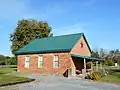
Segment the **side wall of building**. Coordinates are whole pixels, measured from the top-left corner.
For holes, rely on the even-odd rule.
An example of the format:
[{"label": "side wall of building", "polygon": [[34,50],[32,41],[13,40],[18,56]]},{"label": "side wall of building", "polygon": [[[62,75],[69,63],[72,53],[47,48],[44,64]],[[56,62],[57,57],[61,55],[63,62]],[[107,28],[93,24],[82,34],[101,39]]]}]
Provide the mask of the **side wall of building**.
[{"label": "side wall of building", "polygon": [[[69,53],[68,52],[66,53],[63,52],[59,53],[52,53],[38,54],[21,55],[18,55],[18,61],[17,68],[18,66],[18,71],[23,72],[31,72],[43,74],[62,74],[68,69],[74,66],[73,63],[72,59]],[[54,55],[58,55],[59,57],[59,68],[53,68],[53,57]],[[43,68],[38,68],[38,56],[41,55],[43,56]],[[25,66],[25,57],[28,56],[30,57],[30,67],[28,68],[23,67]]]}]

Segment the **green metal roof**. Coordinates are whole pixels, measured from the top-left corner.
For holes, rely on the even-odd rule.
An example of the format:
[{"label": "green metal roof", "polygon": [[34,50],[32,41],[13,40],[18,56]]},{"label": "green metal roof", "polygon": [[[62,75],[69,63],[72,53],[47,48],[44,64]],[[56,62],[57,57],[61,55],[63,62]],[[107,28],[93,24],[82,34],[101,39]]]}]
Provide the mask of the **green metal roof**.
[{"label": "green metal roof", "polygon": [[76,54],[71,54],[72,57],[83,58],[88,59],[86,60],[97,61],[104,61],[104,59],[96,58],[95,58],[88,56],[83,56]]},{"label": "green metal roof", "polygon": [[35,53],[33,54],[38,53],[52,52],[65,51],[70,51],[74,46],[80,38],[81,36],[85,36],[84,35],[83,33],[76,33],[78,34],[74,34],[66,35],[58,36],[43,38],[34,40],[27,45],[22,48],[19,50],[18,50],[16,54],[18,55],[21,54],[30,54]]}]

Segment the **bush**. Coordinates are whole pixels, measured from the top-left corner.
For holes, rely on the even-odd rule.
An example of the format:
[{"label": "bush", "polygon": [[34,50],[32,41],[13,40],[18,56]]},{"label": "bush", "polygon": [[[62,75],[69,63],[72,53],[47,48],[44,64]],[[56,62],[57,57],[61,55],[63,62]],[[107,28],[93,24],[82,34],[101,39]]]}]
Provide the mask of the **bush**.
[{"label": "bush", "polygon": [[90,75],[93,81],[94,80],[96,81],[100,80],[101,76],[100,72],[95,72]]},{"label": "bush", "polygon": [[100,72],[95,72],[91,73],[91,74],[86,76],[85,79],[89,79],[97,81],[100,80],[101,76]]}]

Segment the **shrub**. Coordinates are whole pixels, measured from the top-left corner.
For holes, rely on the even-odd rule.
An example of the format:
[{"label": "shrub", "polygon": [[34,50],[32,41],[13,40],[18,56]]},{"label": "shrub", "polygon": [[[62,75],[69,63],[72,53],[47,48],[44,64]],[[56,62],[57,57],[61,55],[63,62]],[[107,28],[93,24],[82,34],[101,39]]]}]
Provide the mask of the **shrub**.
[{"label": "shrub", "polygon": [[100,80],[101,76],[100,72],[96,72],[92,73],[92,80],[96,80],[94,81]]},{"label": "shrub", "polygon": [[90,74],[85,77],[85,79],[89,79],[97,81],[101,78],[101,76],[100,72],[94,72]]}]

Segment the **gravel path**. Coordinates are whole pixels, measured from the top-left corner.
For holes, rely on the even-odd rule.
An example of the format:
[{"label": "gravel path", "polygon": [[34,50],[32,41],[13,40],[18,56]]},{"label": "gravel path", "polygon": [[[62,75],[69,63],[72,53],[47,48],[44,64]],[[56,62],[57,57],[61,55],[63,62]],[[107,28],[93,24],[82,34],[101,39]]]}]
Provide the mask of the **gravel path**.
[{"label": "gravel path", "polygon": [[30,78],[35,78],[36,80],[36,81],[29,83],[28,83],[17,85],[12,86],[0,87],[0,90],[120,90],[120,86],[106,83],[100,83],[92,81],[84,80],[76,78],[72,79],[74,78],[66,78],[58,76],[42,76],[36,75],[27,76]]}]

